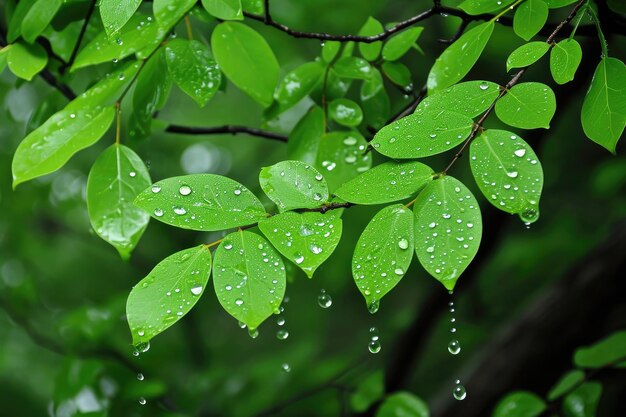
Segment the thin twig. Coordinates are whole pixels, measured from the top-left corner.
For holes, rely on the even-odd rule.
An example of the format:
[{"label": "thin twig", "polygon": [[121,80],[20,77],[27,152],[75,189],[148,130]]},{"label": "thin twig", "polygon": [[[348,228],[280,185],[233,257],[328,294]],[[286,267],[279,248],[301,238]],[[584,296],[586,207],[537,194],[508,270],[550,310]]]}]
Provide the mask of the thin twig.
[{"label": "thin twig", "polygon": [[92,15],[95,9],[96,1],[98,0],[92,0],[89,5],[83,24],[76,43],[74,47],[71,55],[69,60],[66,65],[62,66],[59,70],[62,75],[68,67],[69,69],[73,64],[75,60],[83,40]]},{"label": "thin twig", "polygon": [[252,127],[233,125],[227,125],[212,127],[191,127],[172,124],[165,129],[166,132],[193,135],[231,134],[247,134],[253,136],[284,142],[288,142],[288,137],[285,135]]}]

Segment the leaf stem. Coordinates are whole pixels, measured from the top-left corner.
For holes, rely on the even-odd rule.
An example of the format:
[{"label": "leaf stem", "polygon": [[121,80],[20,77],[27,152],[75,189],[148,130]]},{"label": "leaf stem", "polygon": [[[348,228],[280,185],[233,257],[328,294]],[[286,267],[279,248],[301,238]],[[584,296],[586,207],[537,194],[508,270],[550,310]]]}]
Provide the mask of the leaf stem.
[{"label": "leaf stem", "polygon": [[184,20],[188,38],[189,40],[193,40],[193,32],[190,20],[188,15],[185,15]]},{"label": "leaf stem", "polygon": [[597,29],[598,36],[600,41],[602,52],[601,56],[603,59],[608,57],[608,44],[602,30],[599,18],[595,10],[591,7],[587,7],[586,10],[588,14],[589,14]]},{"label": "leaf stem", "polygon": [[121,140],[121,103],[122,102],[118,101],[115,103],[116,117],[116,131],[115,142],[118,146],[119,145]]},{"label": "leaf stem", "polygon": [[502,11],[491,19],[490,18],[490,22],[494,22],[501,18],[504,15],[510,10],[513,10],[514,8],[525,0],[517,0],[516,2],[511,5],[507,7]]}]

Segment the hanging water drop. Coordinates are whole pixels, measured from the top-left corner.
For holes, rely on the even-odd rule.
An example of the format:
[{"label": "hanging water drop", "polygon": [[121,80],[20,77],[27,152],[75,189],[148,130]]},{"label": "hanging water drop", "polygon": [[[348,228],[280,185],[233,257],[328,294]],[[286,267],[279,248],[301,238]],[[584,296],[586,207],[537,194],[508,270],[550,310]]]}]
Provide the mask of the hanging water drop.
[{"label": "hanging water drop", "polygon": [[278,316],[276,320],[277,325],[279,326],[283,326],[285,323],[285,318],[281,316]]},{"label": "hanging water drop", "polygon": [[139,381],[143,381],[145,379],[143,374],[142,373],[138,373],[137,376],[137,380]]},{"label": "hanging water drop", "polygon": [[162,209],[158,208],[156,208],[153,213],[156,217],[160,217],[163,216],[164,213]]},{"label": "hanging water drop", "polygon": [[330,295],[326,293],[327,292],[323,289],[322,289],[319,296],[318,297],[318,305],[322,308],[326,309],[332,306],[332,299]]},{"label": "hanging water drop", "polygon": [[458,381],[457,379],[455,388],[453,390],[453,397],[457,400],[461,401],[465,399],[467,395],[465,387],[461,384],[459,380]]},{"label": "hanging water drop", "polygon": [[368,311],[372,314],[374,314],[379,310],[380,304],[379,300],[374,300],[368,304]]},{"label": "hanging water drop", "polygon": [[448,350],[452,355],[456,355],[460,353],[461,349],[461,347],[457,339],[454,340],[450,341],[448,345]]},{"label": "hanging water drop", "polygon": [[256,339],[258,337],[259,333],[258,329],[250,329],[249,327],[248,332],[249,336],[254,339]]},{"label": "hanging water drop", "polygon": [[287,330],[281,329],[277,331],[276,335],[277,339],[282,340],[288,339],[289,333]]},{"label": "hanging water drop", "polygon": [[140,397],[138,401],[140,405],[145,405],[147,402],[145,398],[144,397]]},{"label": "hanging water drop", "polygon": [[370,337],[370,341],[368,344],[368,350],[373,354],[380,352],[381,348],[378,329],[376,327],[372,327],[369,329]]},{"label": "hanging water drop", "polygon": [[291,370],[291,366],[287,363],[283,363],[281,366],[282,371],[286,373],[289,373]]},{"label": "hanging water drop", "polygon": [[238,321],[238,326],[242,329],[243,329],[247,327],[245,323],[242,321]]}]

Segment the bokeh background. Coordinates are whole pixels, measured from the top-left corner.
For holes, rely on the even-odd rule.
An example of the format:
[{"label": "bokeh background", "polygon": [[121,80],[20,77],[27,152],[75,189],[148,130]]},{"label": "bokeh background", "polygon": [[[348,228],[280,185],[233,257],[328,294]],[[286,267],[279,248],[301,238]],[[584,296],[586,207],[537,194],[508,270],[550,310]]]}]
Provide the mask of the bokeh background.
[{"label": "bokeh background", "polygon": [[[540,220],[527,230],[518,218],[498,211],[480,196],[464,157],[451,174],[462,179],[480,200],[485,230],[480,253],[459,281],[455,294],[457,334],[463,350],[456,357],[448,354],[450,320],[448,292],[414,263],[400,285],[383,299],[378,314],[370,314],[352,279],[349,262],[356,240],[378,207],[355,207],[345,217],[342,243],[311,280],[293,270],[283,316],[290,337],[283,341],[276,339],[276,318],[268,319],[255,340],[221,309],[213,292],[207,292],[188,316],[154,340],[149,352],[134,358],[123,310],[130,288],[163,258],[176,251],[219,238],[220,234],[185,231],[152,222],[129,262],[123,262],[112,247],[100,240],[90,228],[85,201],[85,186],[89,168],[99,153],[114,141],[111,133],[90,149],[80,152],[59,172],[11,189],[11,157],[21,139],[41,122],[41,115],[65,105],[65,99],[37,77],[31,84],[18,81],[7,71],[0,75],[0,416],[336,416],[353,414],[352,394],[362,381],[384,378],[387,391],[408,390],[426,400],[437,417],[488,416],[500,396],[514,389],[528,389],[543,396],[561,374],[570,369],[572,352],[626,326],[626,159],[621,145],[615,157],[585,138],[578,119],[583,97],[600,55],[599,41],[589,29],[579,37],[585,55],[574,82],[559,87],[551,81],[546,57],[530,69],[523,79],[548,83],[556,92],[558,109],[550,130],[517,131],[537,151],[546,173]],[[260,168],[287,158],[285,144],[242,135],[183,136],[158,131],[141,143],[124,138],[149,165],[153,181],[187,173],[209,172],[230,176],[261,195],[257,179]],[[300,30],[355,34],[370,14],[385,23],[404,19],[430,7],[426,0],[272,0],[273,18]],[[169,123],[200,126],[231,124],[263,126],[262,109],[230,84],[202,110],[175,88],[159,119]],[[454,35],[459,18],[437,17],[424,22],[425,30],[419,42],[425,55],[412,51],[403,61],[411,70],[415,86],[424,84],[428,70],[445,45],[436,40]],[[522,42],[509,27],[498,25],[482,58],[467,78],[507,83],[505,57]],[[320,42],[293,39],[256,21],[249,23],[270,42],[284,73],[320,55]],[[626,378],[623,373],[606,379],[599,416],[626,416]],[[287,133],[311,103],[305,101],[266,128]],[[608,34],[611,55],[624,59],[625,37]],[[378,327],[382,349],[376,356],[368,352],[369,328]],[[193,20],[195,38],[207,41],[211,24]],[[469,392],[465,401],[454,401],[451,392],[458,377]],[[389,87],[394,109],[401,109],[410,99]],[[323,288],[334,300],[330,309],[319,308],[318,297]],[[448,156],[425,161],[435,169],[444,167]],[[568,8],[552,11],[550,22],[562,19]],[[485,127],[497,128],[501,124],[492,116]],[[80,92],[81,76],[69,80]],[[0,17],[0,28],[6,29],[5,15]],[[147,398],[147,405],[138,405],[139,397]]]}]

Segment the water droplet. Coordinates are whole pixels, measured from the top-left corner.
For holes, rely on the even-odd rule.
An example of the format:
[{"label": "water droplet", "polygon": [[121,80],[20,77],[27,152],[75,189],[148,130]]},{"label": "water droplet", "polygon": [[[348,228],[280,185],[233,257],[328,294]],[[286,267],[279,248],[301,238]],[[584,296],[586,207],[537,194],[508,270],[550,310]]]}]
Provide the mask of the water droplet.
[{"label": "water droplet", "polygon": [[322,252],[322,248],[314,244],[312,244],[309,246],[309,250],[314,254],[319,254]]},{"label": "water droplet", "polygon": [[403,269],[399,268],[396,268],[394,271],[395,274],[400,276],[404,274],[404,273]]},{"label": "water droplet", "polygon": [[184,196],[185,196],[189,195],[192,191],[191,187],[190,187],[187,185],[182,185],[179,189],[179,193]]},{"label": "water droplet", "polygon": [[241,299],[236,299],[235,302],[236,305],[239,306],[243,305],[244,303],[245,302]]},{"label": "water droplet", "polygon": [[159,217],[163,216],[164,213],[162,209],[158,208],[157,207],[154,211],[154,215],[157,217]]},{"label": "water droplet", "polygon": [[142,373],[138,373],[137,376],[137,380],[142,381],[144,380],[144,375]]},{"label": "water droplet", "polygon": [[323,289],[322,289],[319,296],[318,297],[318,304],[320,307],[325,309],[331,307],[332,303],[332,299],[330,295],[326,293],[327,292]]},{"label": "water droplet", "polygon": [[183,215],[186,214],[186,209],[182,207],[176,207],[173,209],[175,214],[179,215]]},{"label": "water droplet", "polygon": [[526,153],[526,150],[524,149],[518,149],[514,151],[514,154],[519,157],[523,157]]},{"label": "water droplet", "polygon": [[150,348],[150,342],[142,342],[136,345],[135,346],[135,351],[139,353],[143,353],[147,352]]},{"label": "water droplet", "polygon": [[457,380],[457,383],[453,391],[453,396],[455,399],[460,401],[465,399],[467,395],[465,387],[461,385],[459,380]]},{"label": "water droplet", "polygon": [[241,189],[235,189],[234,192],[235,195],[237,196],[241,195],[242,192]]},{"label": "water droplet", "polygon": [[279,316],[278,318],[277,316],[276,322],[278,326],[283,326],[285,323],[285,318],[281,316]]},{"label": "water droplet", "polygon": [[401,249],[405,250],[408,248],[409,244],[408,240],[403,238],[399,240],[398,245],[400,248]]},{"label": "water droplet", "polygon": [[123,45],[123,40],[121,38],[117,38],[116,41],[118,45]]},{"label": "water droplet", "polygon": [[203,289],[202,285],[198,285],[200,284],[193,286],[190,290],[192,294],[197,296],[201,294]]},{"label": "water droplet", "polygon": [[291,366],[287,363],[283,363],[281,366],[282,371],[286,373],[289,373],[291,370]]},{"label": "water droplet", "polygon": [[247,327],[245,323],[242,321],[238,321],[238,326],[242,329],[243,329]]},{"label": "water droplet", "polygon": [[368,304],[368,311],[372,314],[374,314],[379,310],[380,304],[379,300],[374,300]]},{"label": "water droplet", "polygon": [[159,185],[153,185],[151,189],[152,192],[155,193],[159,193],[161,190],[161,186]]},{"label": "water droplet", "polygon": [[248,333],[251,338],[256,339],[258,337],[259,333],[258,329],[248,329]]},{"label": "water droplet", "polygon": [[277,339],[282,340],[288,339],[289,333],[287,330],[281,329],[277,331],[276,335]]},{"label": "water droplet", "polygon": [[129,171],[129,175],[130,177],[134,177],[136,176],[136,172],[132,171],[130,173]]},{"label": "water droplet", "polygon": [[368,344],[368,350],[373,354],[379,353],[381,349],[381,345],[379,337],[378,329],[375,327],[371,327],[369,331],[370,333],[370,341]]},{"label": "water droplet", "polygon": [[145,405],[147,402],[145,398],[144,397],[140,397],[138,401],[140,405]]},{"label": "water droplet", "polygon": [[294,260],[297,265],[301,264],[304,260],[305,259],[304,256],[298,253],[296,253]]},{"label": "water droplet", "polygon": [[510,171],[512,172],[507,172],[507,176],[511,178],[516,178],[518,176],[518,172],[516,171]]},{"label": "water droplet", "polygon": [[353,137],[349,136],[343,140],[343,143],[348,146],[352,146],[356,144],[357,143],[357,139]]},{"label": "water droplet", "polygon": [[459,340],[452,340],[448,345],[448,350],[451,354],[456,355],[460,353],[461,349],[460,345],[458,341]]},{"label": "water droplet", "polygon": [[224,248],[226,250],[231,250],[233,246],[231,243],[225,243]]},{"label": "water droplet", "polygon": [[529,209],[519,214],[520,219],[525,223],[529,225],[537,221],[539,217],[539,211],[540,210],[532,208],[534,209]]},{"label": "water droplet", "polygon": [[72,119],[73,119],[77,116],[73,113],[72,113],[68,116]]}]

